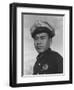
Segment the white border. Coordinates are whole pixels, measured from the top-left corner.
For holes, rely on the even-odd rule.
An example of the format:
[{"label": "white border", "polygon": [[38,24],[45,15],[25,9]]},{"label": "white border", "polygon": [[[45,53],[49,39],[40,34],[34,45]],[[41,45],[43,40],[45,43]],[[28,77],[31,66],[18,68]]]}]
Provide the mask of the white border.
[{"label": "white border", "polygon": [[[59,10],[51,9],[44,9],[30,8],[25,8],[27,7],[23,8],[19,7],[17,9],[17,83],[25,83],[40,82],[45,82],[49,81],[47,82],[56,81],[62,81],[69,80],[69,11],[67,10],[61,10],[57,9]],[[51,14],[51,13],[54,14],[64,14],[65,16],[64,21],[63,36],[64,34],[63,39],[63,58],[64,70],[64,74],[57,74],[51,75],[53,74],[47,75],[40,76],[42,75],[38,76],[30,75],[32,77],[21,77],[21,64],[22,66],[21,61],[21,56],[22,58],[21,51],[21,26],[22,28],[21,21],[21,13],[44,13],[48,14],[46,13]]]}]

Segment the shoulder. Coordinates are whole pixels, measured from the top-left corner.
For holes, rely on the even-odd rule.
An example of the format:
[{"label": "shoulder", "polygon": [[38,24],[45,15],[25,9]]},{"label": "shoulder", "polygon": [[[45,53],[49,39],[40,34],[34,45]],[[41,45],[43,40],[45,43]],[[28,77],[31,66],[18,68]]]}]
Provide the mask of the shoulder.
[{"label": "shoulder", "polygon": [[63,58],[58,52],[54,51],[52,51],[52,55],[53,55],[58,65],[59,63],[60,67],[63,63]]},{"label": "shoulder", "polygon": [[58,58],[64,59],[63,58],[58,52],[52,50],[51,53],[52,55]]},{"label": "shoulder", "polygon": [[52,59],[52,63],[54,60],[55,64],[56,62],[61,63],[63,62],[63,58],[58,52],[51,50],[48,54],[48,58]]}]

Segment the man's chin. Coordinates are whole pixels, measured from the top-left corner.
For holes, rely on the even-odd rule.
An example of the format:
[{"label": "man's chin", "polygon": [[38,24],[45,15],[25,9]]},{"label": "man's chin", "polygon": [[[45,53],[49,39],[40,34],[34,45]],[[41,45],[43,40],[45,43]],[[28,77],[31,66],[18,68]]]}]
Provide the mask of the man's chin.
[{"label": "man's chin", "polygon": [[43,53],[45,51],[42,49],[38,49],[37,52],[39,53]]}]

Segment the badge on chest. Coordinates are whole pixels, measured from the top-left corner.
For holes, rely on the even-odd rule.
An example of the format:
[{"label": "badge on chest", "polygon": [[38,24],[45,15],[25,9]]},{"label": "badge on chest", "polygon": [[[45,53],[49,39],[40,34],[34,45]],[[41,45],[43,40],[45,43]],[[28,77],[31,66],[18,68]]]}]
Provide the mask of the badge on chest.
[{"label": "badge on chest", "polygon": [[43,64],[42,67],[42,71],[47,70],[48,70],[48,64]]}]

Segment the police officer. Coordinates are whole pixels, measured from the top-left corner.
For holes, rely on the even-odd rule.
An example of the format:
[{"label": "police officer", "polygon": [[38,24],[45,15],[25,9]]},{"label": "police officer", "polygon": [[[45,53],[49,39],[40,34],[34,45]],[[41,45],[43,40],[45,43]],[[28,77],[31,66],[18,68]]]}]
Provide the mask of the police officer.
[{"label": "police officer", "polygon": [[33,74],[50,74],[63,73],[63,60],[62,56],[58,53],[52,50],[51,50],[50,46],[52,39],[55,35],[54,29],[48,22],[42,21],[38,21],[32,26],[31,31],[31,35],[34,40],[34,44],[35,48],[39,54],[37,57],[37,60],[34,66],[33,70]]}]

